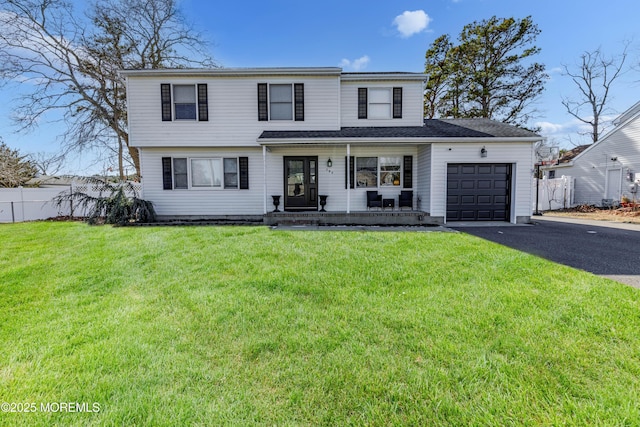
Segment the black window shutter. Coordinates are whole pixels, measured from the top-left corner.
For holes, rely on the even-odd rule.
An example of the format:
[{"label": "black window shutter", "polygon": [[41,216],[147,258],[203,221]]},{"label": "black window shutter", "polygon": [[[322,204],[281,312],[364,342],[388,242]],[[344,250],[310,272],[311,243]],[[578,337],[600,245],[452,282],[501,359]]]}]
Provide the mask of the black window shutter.
[{"label": "black window shutter", "polygon": [[249,180],[248,161],[248,157],[239,157],[239,189],[249,189]]},{"label": "black window shutter", "polygon": [[258,121],[268,121],[268,114],[267,93],[267,83],[258,83]]},{"label": "black window shutter", "polygon": [[300,83],[298,84],[294,84],[295,111],[295,121],[304,121],[304,84]]},{"label": "black window shutter", "polygon": [[171,84],[161,84],[161,103],[162,117],[162,121],[172,121],[171,91]]},{"label": "black window shutter", "polygon": [[[345,157],[345,165],[347,164],[347,160],[348,160],[349,167],[349,171],[345,166],[345,188],[347,188],[347,185],[350,184],[350,188],[355,188],[355,182],[354,184],[355,178],[355,173],[354,169],[355,165],[355,157],[353,156],[348,157],[350,158]],[[348,171],[348,176],[347,174]]]},{"label": "black window shutter", "polygon": [[173,187],[172,182],[172,161],[171,157],[162,157],[163,183],[163,190],[172,190]]},{"label": "black window shutter", "polygon": [[367,119],[367,111],[368,101],[367,88],[358,88],[358,119]]},{"label": "black window shutter", "polygon": [[404,161],[403,184],[403,188],[413,188],[412,181],[413,156],[404,156]]},{"label": "black window shutter", "polygon": [[207,84],[197,84],[198,96],[198,121],[208,121],[208,95]]},{"label": "black window shutter", "polygon": [[393,117],[394,119],[398,118],[402,118],[402,87],[394,87],[393,90]]}]

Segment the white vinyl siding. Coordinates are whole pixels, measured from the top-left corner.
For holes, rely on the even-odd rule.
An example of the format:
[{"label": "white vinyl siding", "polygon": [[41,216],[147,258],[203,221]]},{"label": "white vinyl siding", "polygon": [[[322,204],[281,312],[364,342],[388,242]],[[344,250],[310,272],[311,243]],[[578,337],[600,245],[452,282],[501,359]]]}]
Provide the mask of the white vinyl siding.
[{"label": "white vinyl siding", "polygon": [[414,177],[414,181],[416,188],[418,204],[417,208],[426,212],[430,212],[431,186],[431,144],[419,146],[417,160],[417,172]]},{"label": "white vinyl siding", "polygon": [[[530,217],[532,213],[533,186],[531,176],[533,168],[533,148],[531,143],[449,143],[432,143],[431,173],[430,216],[446,218],[447,172],[447,163],[505,163],[512,164],[511,211],[510,222],[515,222],[520,217]],[[484,146],[488,153],[487,157],[481,159],[480,150]]]},{"label": "white vinyl siding", "polygon": [[[259,147],[257,139],[264,130],[338,130],[340,126],[339,83],[338,77],[318,77],[298,76],[276,77],[271,76],[237,77],[224,76],[215,78],[193,77],[180,77],[173,79],[162,77],[128,77],[128,100],[130,139],[132,145],[138,147],[173,147],[177,145],[187,147]],[[208,98],[209,122],[195,122],[191,120],[179,120],[163,122],[161,118],[160,84],[168,82],[174,85],[185,85],[203,83],[208,84]],[[304,121],[286,120],[258,121],[256,88],[258,83],[278,84],[291,84],[292,82],[304,84]]]},{"label": "white vinyl siding", "polygon": [[573,166],[555,168],[557,178],[565,175],[575,179],[573,205],[587,204],[601,206],[603,199],[611,198],[612,193],[619,198],[625,195],[631,197],[629,190],[631,182],[627,178],[627,169],[633,173],[640,173],[640,116],[636,116],[619,125],[603,138],[574,159]]},{"label": "white vinyl siding", "polygon": [[[224,149],[206,148],[142,148],[140,154],[142,172],[143,198],[154,202],[154,208],[159,216],[200,216],[204,217],[234,215],[263,215],[263,183],[262,150],[258,148],[246,148]],[[186,164],[189,159],[223,159],[227,164],[226,159],[236,159],[240,157],[248,157],[249,183],[249,189],[227,188],[200,188],[192,190],[177,189],[171,190],[163,190],[162,171],[162,157],[172,157],[174,168],[174,184],[175,182],[175,160],[184,159]]]},{"label": "white vinyl siding", "polygon": [[[344,127],[379,126],[423,126],[423,99],[422,82],[391,81],[375,82],[363,80],[364,81],[342,81],[340,90],[341,95],[341,109],[340,124]],[[368,88],[368,119],[358,119],[358,88]],[[402,118],[392,119],[393,87],[402,87]],[[375,100],[383,101],[382,92],[389,92],[389,109],[387,114],[386,102],[380,102],[380,115],[384,108],[386,118],[377,117],[377,113],[371,116],[372,92]],[[381,92],[376,93],[379,88]]]}]

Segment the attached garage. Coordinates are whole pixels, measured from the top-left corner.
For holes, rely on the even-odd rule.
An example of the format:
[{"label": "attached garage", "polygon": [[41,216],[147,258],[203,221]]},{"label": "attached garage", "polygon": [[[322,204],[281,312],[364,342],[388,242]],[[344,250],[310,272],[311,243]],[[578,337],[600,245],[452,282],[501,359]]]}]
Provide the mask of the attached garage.
[{"label": "attached garage", "polygon": [[468,163],[449,163],[447,167],[446,221],[510,221],[511,198],[512,165],[507,163],[480,164]]}]

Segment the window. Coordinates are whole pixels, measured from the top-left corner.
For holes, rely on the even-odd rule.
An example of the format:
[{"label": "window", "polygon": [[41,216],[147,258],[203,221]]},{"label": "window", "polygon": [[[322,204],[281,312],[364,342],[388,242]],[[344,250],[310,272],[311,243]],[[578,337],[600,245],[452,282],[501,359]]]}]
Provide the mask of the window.
[{"label": "window", "polygon": [[207,84],[185,84],[179,85],[161,84],[161,99],[162,121],[183,120],[189,120],[208,121],[208,88]]},{"label": "window", "polygon": [[271,120],[292,120],[293,116],[292,109],[292,89],[291,85],[276,84],[278,85],[270,85],[269,90],[271,116],[270,116]]},{"label": "window", "polygon": [[348,175],[345,175],[345,189],[350,182],[350,188],[401,187],[407,189],[412,188],[413,182],[413,156],[409,155],[408,156],[386,157],[355,157],[351,156],[348,160],[349,164]]},{"label": "window", "polygon": [[188,181],[187,162],[187,158],[173,158],[173,180],[174,184],[173,188],[178,189],[188,189]]},{"label": "window", "polygon": [[191,159],[191,187],[222,187],[222,159],[218,158],[213,159]]},{"label": "window", "polygon": [[395,87],[393,88],[358,88],[358,119],[391,119],[402,118],[402,87]]},{"label": "window", "polygon": [[377,161],[377,157],[358,157],[355,162],[356,180],[356,186],[359,188],[374,187],[378,186],[377,178],[378,174]]},{"label": "window", "polygon": [[163,173],[163,186],[164,190],[178,189],[201,188],[249,189],[248,157],[226,158],[179,158],[163,157],[162,161]]},{"label": "window", "polygon": [[196,100],[195,85],[173,85],[174,108],[175,120],[196,120]]},{"label": "window", "polygon": [[380,157],[380,186],[400,186],[401,164],[401,157]]},{"label": "window", "polygon": [[224,158],[224,188],[238,188],[238,167],[236,158]]},{"label": "window", "polygon": [[368,109],[368,118],[373,119],[387,119],[391,117],[391,90],[387,88],[370,88],[368,95],[369,102]]},{"label": "window", "polygon": [[279,120],[287,120],[304,121],[304,84],[299,83],[293,84],[276,84],[258,83],[258,121]]},{"label": "window", "polygon": [[553,170],[549,170],[548,173],[548,178],[551,179],[555,179],[555,172],[557,171]]}]

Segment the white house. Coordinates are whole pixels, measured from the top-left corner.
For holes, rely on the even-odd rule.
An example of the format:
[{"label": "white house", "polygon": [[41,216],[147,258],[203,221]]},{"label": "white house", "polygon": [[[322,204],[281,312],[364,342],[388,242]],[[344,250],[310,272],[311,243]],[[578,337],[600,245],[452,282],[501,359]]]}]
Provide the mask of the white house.
[{"label": "white house", "polygon": [[640,199],[637,188],[640,181],[640,101],[618,117],[614,122],[614,128],[594,143],[586,147],[570,160],[541,168],[549,178],[558,178],[563,175],[573,177],[575,181],[573,205],[586,204],[601,206],[607,206],[619,202],[623,196]]},{"label": "white house", "polygon": [[[398,72],[346,73],[339,68],[285,68],[223,69],[126,70],[130,144],[139,149],[144,198],[153,202],[160,218],[253,219],[273,223],[295,215],[312,217],[321,222],[346,223],[443,223],[459,220],[529,221],[531,217],[533,145],[542,138],[529,131],[485,119],[451,120],[423,120],[424,74]],[[381,197],[368,202],[368,195]]]}]

